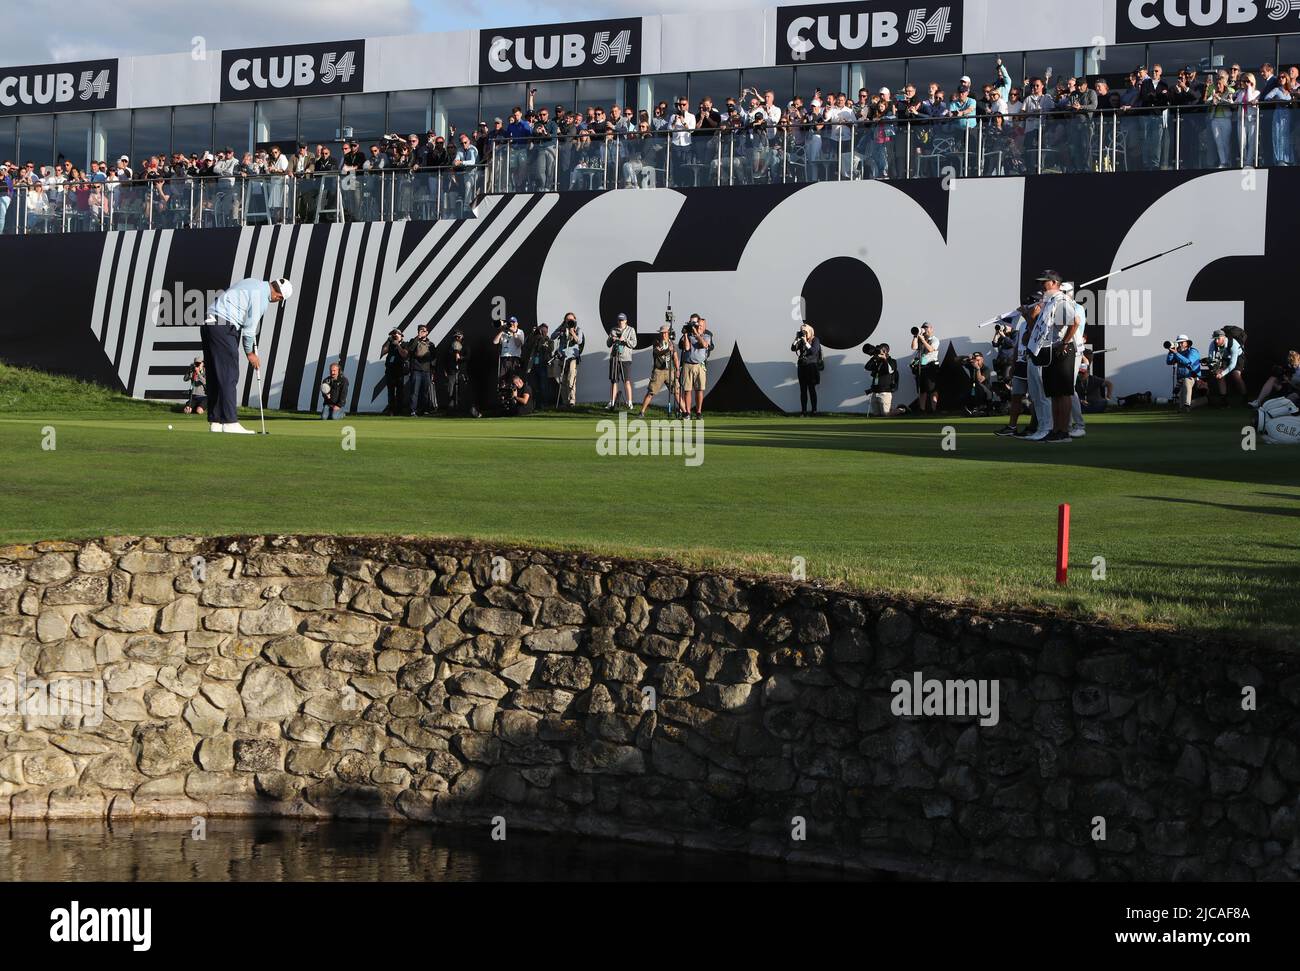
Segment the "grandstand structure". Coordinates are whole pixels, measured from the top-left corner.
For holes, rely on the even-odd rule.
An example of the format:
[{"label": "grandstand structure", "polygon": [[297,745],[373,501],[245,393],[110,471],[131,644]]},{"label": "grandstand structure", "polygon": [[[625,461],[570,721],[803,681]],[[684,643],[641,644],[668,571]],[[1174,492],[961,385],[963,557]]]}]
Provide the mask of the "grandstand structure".
[{"label": "grandstand structure", "polygon": [[[247,275],[292,277],[301,298],[268,314],[263,331],[270,407],[313,409],[327,362],[342,360],[360,413],[383,408],[380,344],[388,329],[429,322],[439,342],[460,326],[485,350],[502,306],[526,322],[554,322],[571,309],[592,332],[627,311],[643,335],[657,329],[669,291],[678,310],[705,312],[720,341],[711,369],[710,407],[793,410],[798,396],[788,344],[799,319],[813,321],[828,353],[822,403],[842,412],[865,408],[861,344],[886,340],[905,354],[910,327],[929,319],[952,354],[988,346],[977,324],[1018,304],[1036,272],[1050,265],[1076,281],[1098,276],[1189,239],[1197,245],[1119,278],[1090,298],[1089,339],[1112,348],[1105,367],[1119,394],[1168,389],[1160,342],[1181,330],[1203,342],[1215,326],[1242,324],[1252,333],[1252,363],[1290,345],[1280,295],[1248,282],[1297,219],[1288,201],[1300,180],[1277,152],[1291,105],[1254,105],[1233,114],[1229,165],[1217,166],[1202,109],[1048,117],[1014,169],[990,125],[864,125],[814,157],[800,131],[769,132],[761,166],[746,141],[717,139],[706,152],[664,131],[649,181],[626,179],[627,140],[612,138],[588,178],[556,165],[537,176],[538,143],[507,143],[484,160],[471,192],[438,172],[411,188],[386,175],[356,188],[325,178],[302,207],[293,195],[241,197],[234,223],[212,216],[200,180],[184,218],[156,219],[153,206],[121,207],[125,219],[29,218],[15,197],[0,245],[0,289],[21,301],[57,286],[60,302],[38,317],[0,325],[0,357],[112,382],[137,397],[176,397],[198,336],[184,305]],[[1016,87],[1029,78],[1103,77],[1118,91],[1138,64],[1197,73],[1300,63],[1300,7],[1286,0],[1081,0],[1064,6],[1024,0],[871,0],[305,43],[0,68],[0,159],[87,167],[92,160],[325,143],[352,136],[365,145],[391,134],[469,132],[528,103],[571,111],[618,105],[652,113],[658,103],[773,92],[777,105],[827,92],[954,86],[964,75],[978,88],[999,78],[999,59]],[[884,133],[899,139],[889,168],[874,167],[868,146]],[[602,365],[584,370],[580,395],[598,401],[608,389]],[[640,350],[633,371],[642,384],[649,373]],[[374,204],[348,206],[348,190]]]}]

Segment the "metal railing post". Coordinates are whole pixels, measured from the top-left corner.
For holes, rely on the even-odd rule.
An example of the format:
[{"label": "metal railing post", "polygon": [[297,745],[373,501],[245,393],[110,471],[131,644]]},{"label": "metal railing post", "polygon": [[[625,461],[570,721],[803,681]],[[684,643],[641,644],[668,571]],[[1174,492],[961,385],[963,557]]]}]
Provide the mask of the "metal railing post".
[{"label": "metal railing post", "polygon": [[1239,168],[1245,168],[1245,133],[1246,129],[1245,122],[1245,110],[1239,110],[1239,130],[1238,134],[1239,150]]},{"label": "metal railing post", "polygon": [[910,180],[912,177],[912,158],[913,154],[912,147],[912,138],[913,124],[909,121],[907,124],[907,133],[906,146],[907,162],[905,167],[906,173],[906,178]]},{"label": "metal railing post", "polygon": [[671,188],[671,160],[673,144],[672,141],[671,129],[667,129],[668,133],[666,137],[665,170],[665,188]]},{"label": "metal railing post", "polygon": [[614,140],[614,163],[613,167],[614,179],[614,185],[616,189],[620,187],[619,185],[621,173],[620,158],[621,160],[621,145],[622,137],[616,133]]},{"label": "metal railing post", "polygon": [[[1260,168],[1260,150],[1261,134],[1260,127],[1262,119],[1262,109],[1256,100],[1255,107],[1255,168]],[[1277,111],[1277,108],[1272,109]]]},{"label": "metal railing post", "polygon": [[785,128],[782,132],[782,184],[787,183],[788,171],[789,137],[789,129]]},{"label": "metal railing post", "polygon": [[1181,171],[1182,155],[1182,144],[1181,140],[1182,130],[1182,115],[1181,110],[1175,110],[1175,150],[1174,167],[1175,171]]},{"label": "metal railing post", "polygon": [[1044,150],[1043,146],[1046,120],[1045,116],[1040,116],[1038,121],[1037,136],[1037,174],[1042,175],[1043,154]]}]

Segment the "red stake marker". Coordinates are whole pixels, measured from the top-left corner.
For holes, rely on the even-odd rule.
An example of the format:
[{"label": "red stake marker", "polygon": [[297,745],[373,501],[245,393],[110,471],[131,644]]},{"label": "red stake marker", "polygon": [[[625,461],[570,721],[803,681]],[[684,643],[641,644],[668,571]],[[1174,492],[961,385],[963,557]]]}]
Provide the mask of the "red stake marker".
[{"label": "red stake marker", "polygon": [[1070,517],[1070,506],[1066,504],[1060,504],[1058,514],[1058,535],[1057,548],[1056,579],[1057,585],[1065,585],[1067,581],[1069,549]]}]

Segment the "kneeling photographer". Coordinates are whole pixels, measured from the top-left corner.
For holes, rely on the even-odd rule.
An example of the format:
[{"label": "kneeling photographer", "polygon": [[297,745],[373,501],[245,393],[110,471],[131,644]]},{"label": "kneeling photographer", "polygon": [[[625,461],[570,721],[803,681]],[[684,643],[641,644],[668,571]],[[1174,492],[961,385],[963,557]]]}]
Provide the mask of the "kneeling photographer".
[{"label": "kneeling photographer", "polygon": [[967,384],[963,397],[963,409],[968,416],[985,415],[990,413],[992,404],[991,389],[991,372],[981,352],[977,351],[968,357],[961,358],[959,362],[962,368]]},{"label": "kneeling photographer", "polygon": [[531,415],[536,409],[535,393],[533,387],[517,372],[512,370],[507,372],[499,379],[497,392],[498,402],[498,413],[503,416],[511,417]]},{"label": "kneeling photographer", "polygon": [[801,417],[809,414],[808,406],[811,401],[811,415],[818,416],[817,387],[820,382],[820,374],[824,367],[824,360],[822,346],[816,335],[813,327],[805,322],[796,333],[794,341],[791,346],[791,351],[797,354],[796,368],[800,391]]},{"label": "kneeling photographer", "polygon": [[190,386],[190,392],[189,397],[183,409],[184,414],[205,414],[207,400],[205,367],[202,357],[195,357],[186,378]]},{"label": "kneeling photographer", "polygon": [[864,367],[872,376],[868,397],[868,416],[888,417],[893,413],[892,400],[899,383],[899,374],[897,362],[890,356],[889,344],[873,345],[867,343],[862,350],[871,357]]},{"label": "kneeling photographer", "polygon": [[321,384],[322,401],[321,410],[321,416],[323,420],[337,420],[345,417],[349,390],[349,383],[347,377],[342,375],[339,362],[330,364],[329,375]]},{"label": "kneeling photographer", "polygon": [[1202,369],[1200,352],[1193,346],[1192,339],[1186,335],[1178,335],[1172,342],[1166,341],[1163,346],[1167,352],[1166,364],[1175,367],[1174,390],[1179,413],[1187,413],[1191,411],[1193,394],[1195,386],[1201,375]]},{"label": "kneeling photographer", "polygon": [[1229,407],[1229,395],[1240,395],[1238,401],[1243,404],[1247,398],[1244,378],[1245,364],[1245,354],[1244,350],[1245,332],[1235,326],[1226,326],[1213,332],[1207,358],[1203,363],[1203,374],[1211,407]]}]

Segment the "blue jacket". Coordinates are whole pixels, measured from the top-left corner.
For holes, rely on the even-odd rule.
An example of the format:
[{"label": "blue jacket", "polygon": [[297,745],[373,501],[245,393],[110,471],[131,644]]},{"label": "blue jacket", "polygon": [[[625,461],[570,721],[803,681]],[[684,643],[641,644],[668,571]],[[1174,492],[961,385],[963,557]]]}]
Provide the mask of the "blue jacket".
[{"label": "blue jacket", "polygon": [[1199,377],[1201,370],[1201,354],[1192,346],[1185,355],[1173,350],[1168,353],[1166,363],[1170,365],[1177,365],[1176,375],[1179,380],[1189,377],[1194,378]]},{"label": "blue jacket", "polygon": [[253,351],[261,318],[271,303],[271,287],[268,281],[248,278],[240,281],[229,288],[214,300],[208,313],[240,328],[245,354]]}]

